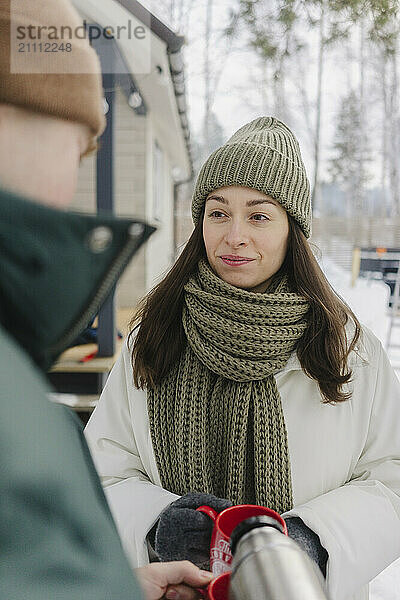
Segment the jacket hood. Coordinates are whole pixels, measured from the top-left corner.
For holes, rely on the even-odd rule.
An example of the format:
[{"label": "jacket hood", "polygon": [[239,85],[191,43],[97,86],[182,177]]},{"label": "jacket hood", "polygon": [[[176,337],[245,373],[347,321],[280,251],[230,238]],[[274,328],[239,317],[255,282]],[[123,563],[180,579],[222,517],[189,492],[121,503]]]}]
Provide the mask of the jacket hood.
[{"label": "jacket hood", "polygon": [[47,369],[58,355],[73,341],[104,301],[132,256],[155,229],[142,222],[125,219],[116,219],[110,216],[92,216],[59,211],[23,199],[5,191],[0,191],[0,322],[28,353],[42,369]]}]

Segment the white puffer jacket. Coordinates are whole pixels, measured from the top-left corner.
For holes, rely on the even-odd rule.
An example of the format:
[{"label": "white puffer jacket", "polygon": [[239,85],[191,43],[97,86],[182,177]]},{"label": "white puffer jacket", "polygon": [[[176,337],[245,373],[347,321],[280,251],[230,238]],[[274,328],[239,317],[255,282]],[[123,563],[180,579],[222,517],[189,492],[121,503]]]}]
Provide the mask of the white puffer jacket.
[{"label": "white puffer jacket", "polygon": [[[299,516],[317,534],[329,554],[327,573],[328,589],[332,600],[364,600],[368,598],[368,582],[400,555],[400,384],[380,343],[370,331],[364,328],[359,348],[351,354],[350,362],[353,369],[352,396],[350,400],[336,405],[322,404],[317,384],[305,375],[294,353],[285,367],[275,375],[282,401],[287,430],[292,473],[294,507],[288,514]],[[87,426],[86,435],[127,554],[134,567],[148,563],[148,555],[145,538],[161,511],[178,497],[162,488],[153,450],[149,426],[145,392],[134,388],[129,351],[126,344],[110,375],[98,405]]]}]

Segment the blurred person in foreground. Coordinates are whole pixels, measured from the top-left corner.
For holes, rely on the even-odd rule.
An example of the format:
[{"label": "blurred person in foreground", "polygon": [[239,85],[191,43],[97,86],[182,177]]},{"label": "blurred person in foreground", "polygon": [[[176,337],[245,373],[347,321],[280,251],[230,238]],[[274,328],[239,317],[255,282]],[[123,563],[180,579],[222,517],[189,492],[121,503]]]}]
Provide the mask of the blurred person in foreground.
[{"label": "blurred person in foreground", "polygon": [[[132,221],[71,214],[64,210],[73,199],[80,160],[95,144],[105,125],[98,59],[86,40],[74,40],[73,53],[49,54],[40,60],[54,61],[55,74],[15,74],[10,72],[10,17],[20,26],[49,24],[75,27],[80,25],[79,16],[66,0],[30,2],[15,1],[12,5],[2,1],[0,8],[0,240],[1,247],[0,306],[0,443],[1,447],[0,504],[0,597],[10,599],[100,600],[104,599],[137,600],[144,598],[125,556],[77,418],[66,408],[48,401],[49,386],[43,372],[76,335],[82,314],[100,305],[145,235],[138,241],[132,231]],[[199,596],[194,588],[206,585],[212,576],[188,562],[152,565],[135,571],[147,599],[174,598],[190,599]],[[80,64],[82,74],[66,73],[63,68],[71,69],[71,60]]]}]

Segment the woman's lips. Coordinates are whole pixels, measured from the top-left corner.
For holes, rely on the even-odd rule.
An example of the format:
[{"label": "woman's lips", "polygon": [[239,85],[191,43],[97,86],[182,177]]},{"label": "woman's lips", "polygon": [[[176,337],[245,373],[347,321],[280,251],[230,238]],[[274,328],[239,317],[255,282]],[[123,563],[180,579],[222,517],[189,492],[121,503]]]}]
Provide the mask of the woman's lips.
[{"label": "woman's lips", "polygon": [[225,255],[220,257],[223,263],[229,266],[231,266],[236,267],[245,265],[253,261],[254,259],[237,256],[229,255]]}]

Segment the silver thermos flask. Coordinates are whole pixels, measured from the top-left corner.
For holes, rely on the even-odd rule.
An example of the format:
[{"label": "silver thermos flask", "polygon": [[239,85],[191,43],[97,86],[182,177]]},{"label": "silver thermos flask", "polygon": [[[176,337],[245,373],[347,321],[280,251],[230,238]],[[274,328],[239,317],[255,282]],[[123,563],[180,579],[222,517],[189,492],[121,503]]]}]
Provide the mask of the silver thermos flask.
[{"label": "silver thermos flask", "polygon": [[265,516],[260,516],[247,519],[239,524],[232,533],[231,540],[231,548],[233,556],[232,569],[230,583],[230,600],[328,600],[324,579],[318,567],[300,547],[295,541],[284,535],[281,524],[271,517]]}]

